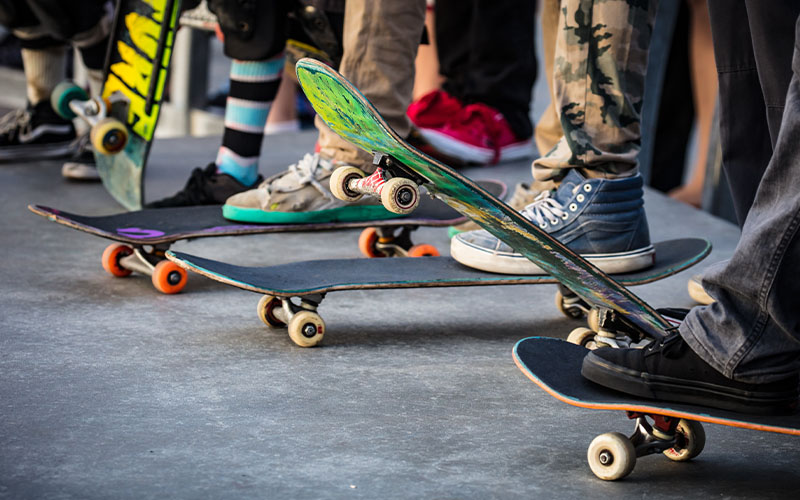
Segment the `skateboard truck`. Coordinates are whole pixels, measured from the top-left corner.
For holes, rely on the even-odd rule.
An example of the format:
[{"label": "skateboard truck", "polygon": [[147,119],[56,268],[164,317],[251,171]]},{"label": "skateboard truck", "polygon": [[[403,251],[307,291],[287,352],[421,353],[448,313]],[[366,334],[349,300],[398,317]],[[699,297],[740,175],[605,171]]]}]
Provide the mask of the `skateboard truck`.
[{"label": "skateboard truck", "polygon": [[376,169],[369,177],[361,170],[355,167],[339,167],[333,173],[330,180],[331,190],[335,197],[343,201],[354,202],[359,200],[366,194],[380,199],[384,207],[391,212],[404,215],[411,213],[419,203],[419,191],[418,184],[424,182],[420,178],[402,167],[402,163],[388,155],[381,153],[375,153],[373,160]]},{"label": "skateboard truck", "polygon": [[150,276],[153,286],[159,291],[166,294],[174,294],[179,292],[185,287],[187,280],[187,274],[185,270],[176,264],[166,259],[164,254],[170,245],[154,245],[149,252],[142,246],[131,246],[120,243],[113,243],[107,247],[103,253],[102,260],[103,268],[112,275],[118,277],[124,277],[130,275],[133,271]]},{"label": "skateboard truck", "polygon": [[[701,423],[692,420],[628,411],[628,417],[635,420],[635,429],[630,438],[616,432],[601,434],[592,441],[588,449],[587,456],[590,467],[595,475],[601,479],[608,480],[620,479],[632,472],[638,457],[661,453],[674,461],[687,461],[699,455],[703,450],[705,443],[705,433]],[[652,419],[652,424],[648,421],[648,417]]]},{"label": "skateboard truck", "polygon": [[[313,347],[322,341],[325,331],[325,324],[320,315],[316,312],[325,295],[324,293],[307,295],[300,297],[278,297],[270,295],[264,295],[260,300],[257,307],[258,316],[267,326],[275,328],[287,327],[291,340],[300,347]],[[298,302],[292,301],[296,298]]]},{"label": "skateboard truck", "polygon": [[[592,349],[603,347],[622,348],[628,348],[648,337],[627,321],[617,312],[611,309],[592,307],[587,314],[587,321],[589,328],[581,327],[575,329],[567,336],[567,341],[579,345]],[[557,295],[557,305],[559,299]]]},{"label": "skateboard truck", "polygon": [[56,113],[63,118],[69,120],[79,117],[90,125],[90,139],[93,147],[101,154],[112,155],[118,153],[124,149],[128,140],[128,131],[126,125],[118,119],[112,116],[112,108],[115,116],[128,116],[128,100],[119,92],[115,92],[106,99],[98,97],[89,98],[85,90],[70,81],[63,81],[56,86],[51,95],[51,104]]}]

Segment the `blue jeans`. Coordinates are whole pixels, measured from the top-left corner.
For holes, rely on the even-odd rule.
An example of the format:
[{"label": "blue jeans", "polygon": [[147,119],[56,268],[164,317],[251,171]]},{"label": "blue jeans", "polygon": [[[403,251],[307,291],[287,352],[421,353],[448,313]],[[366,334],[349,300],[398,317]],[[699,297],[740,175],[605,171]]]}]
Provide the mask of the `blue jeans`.
[{"label": "blue jeans", "polygon": [[704,274],[703,285],[716,302],[712,305],[693,309],[680,328],[681,335],[695,352],[723,374],[740,382],[759,383],[774,381],[800,371],[800,121],[800,21],[795,26],[795,48],[791,63],[793,74],[786,99],[783,117],[773,154],[758,185],[754,201],[745,220],[740,241],[731,259]]}]

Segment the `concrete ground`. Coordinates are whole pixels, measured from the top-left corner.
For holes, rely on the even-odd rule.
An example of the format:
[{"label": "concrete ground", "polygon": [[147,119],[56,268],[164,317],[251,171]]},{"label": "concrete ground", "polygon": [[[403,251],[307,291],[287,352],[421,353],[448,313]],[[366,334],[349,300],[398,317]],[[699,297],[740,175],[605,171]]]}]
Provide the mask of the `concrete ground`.
[{"label": "concrete ground", "polygon": [[[100,254],[108,241],[51,223],[28,212],[25,205],[35,202],[85,214],[110,214],[121,210],[99,185],[65,182],[60,176],[60,161],[0,164],[2,252],[0,300],[0,498],[18,498],[583,498],[613,495],[621,497],[797,497],[800,448],[795,437],[707,425],[707,450],[692,463],[673,463],[660,455],[641,459],[632,475],[620,483],[605,483],[592,476],[585,459],[587,444],[600,432],[633,430],[623,413],[582,410],[558,402],[529,382],[513,363],[510,349],[519,338],[538,334],[563,338],[582,322],[565,319],[553,305],[554,286],[491,287],[331,293],[319,309],[329,328],[322,347],[305,349],[295,346],[283,331],[269,331],[255,315],[259,296],[192,275],[183,293],[168,297],[153,290],[148,277],[112,278],[100,268]],[[213,238],[176,244],[176,249],[240,264],[267,265],[306,259],[357,256],[357,231]],[[685,283],[691,274],[731,254],[739,233],[736,227],[650,192],[645,199],[654,240],[697,235],[712,239],[716,249],[697,269],[634,290],[655,306],[691,306]],[[181,187],[191,168],[213,160],[217,139],[182,139],[156,142],[146,186],[150,200],[171,193]],[[313,146],[313,132],[267,137],[262,173],[275,172]],[[529,178],[529,161],[467,171],[471,176],[499,178],[510,184]],[[449,244],[444,229],[420,229],[415,241],[435,243],[445,253]]]}]

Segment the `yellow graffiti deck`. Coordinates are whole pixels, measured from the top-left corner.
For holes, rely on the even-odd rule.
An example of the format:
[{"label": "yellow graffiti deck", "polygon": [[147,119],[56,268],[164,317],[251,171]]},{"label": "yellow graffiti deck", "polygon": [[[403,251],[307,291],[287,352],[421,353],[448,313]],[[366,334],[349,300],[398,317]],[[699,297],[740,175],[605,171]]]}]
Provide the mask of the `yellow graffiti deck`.
[{"label": "yellow graffiti deck", "polygon": [[114,102],[110,114],[128,125],[129,139],[124,151],[113,155],[95,154],[99,175],[110,194],[127,209],[136,210],[141,208],[144,196],[143,188],[144,170],[160,112],[175,35],[176,22],[180,9],[180,0],[120,0],[117,4],[109,51],[107,56],[102,97],[107,99],[115,94],[124,96],[123,102]]}]

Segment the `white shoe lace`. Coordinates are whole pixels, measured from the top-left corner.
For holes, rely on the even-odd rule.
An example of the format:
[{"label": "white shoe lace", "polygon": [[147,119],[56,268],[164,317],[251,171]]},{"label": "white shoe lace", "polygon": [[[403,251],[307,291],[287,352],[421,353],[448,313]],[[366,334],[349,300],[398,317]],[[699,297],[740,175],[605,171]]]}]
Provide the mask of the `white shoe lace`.
[{"label": "white shoe lace", "polygon": [[548,222],[553,225],[558,223],[558,218],[565,219],[568,217],[568,213],[560,202],[553,198],[550,191],[545,191],[538,195],[533,203],[524,208],[521,212],[525,217],[534,222],[543,228],[547,227]]},{"label": "white shoe lace", "polygon": [[[303,158],[296,163],[289,166],[287,175],[293,175],[297,183],[302,186],[310,184],[320,192],[325,198],[332,198],[329,190],[325,189],[319,180],[329,175],[333,169],[333,162],[324,159],[317,153],[312,154],[305,154]],[[266,188],[268,192],[289,192],[290,190],[279,185],[271,184],[267,184]]]},{"label": "white shoe lace", "polygon": [[29,131],[29,129],[32,117],[31,113],[25,109],[18,109],[8,113],[1,118],[0,119],[0,134],[6,134],[15,129],[25,132]]}]

